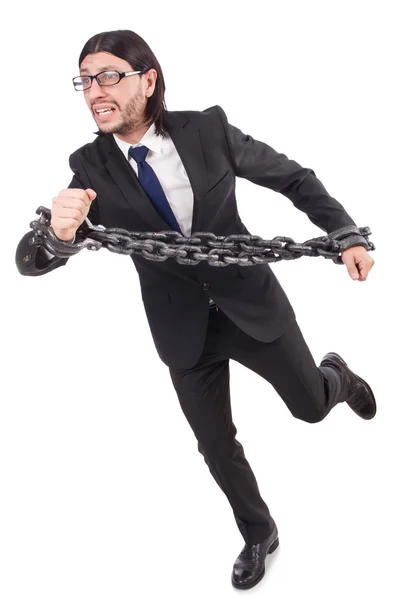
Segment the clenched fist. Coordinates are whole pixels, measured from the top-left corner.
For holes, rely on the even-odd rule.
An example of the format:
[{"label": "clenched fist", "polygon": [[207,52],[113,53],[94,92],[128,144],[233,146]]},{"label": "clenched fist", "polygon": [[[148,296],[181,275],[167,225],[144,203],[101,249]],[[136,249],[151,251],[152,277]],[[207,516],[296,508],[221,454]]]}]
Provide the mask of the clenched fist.
[{"label": "clenched fist", "polygon": [[58,196],[54,197],[52,201],[51,218],[51,226],[54,233],[58,238],[69,243],[73,240],[77,230],[85,219],[89,211],[91,203],[97,196],[96,192],[88,187],[86,190],[80,189],[68,188],[60,191]]}]

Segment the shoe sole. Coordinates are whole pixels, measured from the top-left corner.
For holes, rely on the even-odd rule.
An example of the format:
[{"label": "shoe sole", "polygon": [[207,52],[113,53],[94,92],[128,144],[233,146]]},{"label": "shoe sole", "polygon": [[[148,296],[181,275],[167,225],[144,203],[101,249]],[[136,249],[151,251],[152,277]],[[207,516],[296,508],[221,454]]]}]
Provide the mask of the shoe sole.
[{"label": "shoe sole", "polygon": [[376,415],[377,409],[376,401],[372,390],[368,383],[350,369],[347,364],[340,355],[334,352],[328,353],[337,357],[346,367],[364,386],[369,392],[374,405],[374,413],[368,417],[358,413],[356,410],[349,405],[353,412],[365,420],[370,420]]},{"label": "shoe sole", "polygon": [[[231,580],[233,587],[237,588],[238,589],[248,589],[253,587],[259,583],[263,578],[265,574],[265,566],[262,571],[256,579],[247,584],[240,584],[236,583],[233,579]],[[277,538],[272,544],[269,548],[268,553],[266,554],[266,558],[269,554],[271,554],[276,550],[279,545],[279,539]]]}]

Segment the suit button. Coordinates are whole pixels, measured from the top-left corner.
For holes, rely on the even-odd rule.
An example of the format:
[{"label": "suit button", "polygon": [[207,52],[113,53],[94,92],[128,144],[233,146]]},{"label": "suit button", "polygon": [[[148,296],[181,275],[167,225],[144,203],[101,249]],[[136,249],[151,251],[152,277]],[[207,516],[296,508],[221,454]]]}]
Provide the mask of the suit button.
[{"label": "suit button", "polygon": [[209,289],[209,285],[208,283],[204,283],[203,285],[203,289],[204,291],[208,291]]}]

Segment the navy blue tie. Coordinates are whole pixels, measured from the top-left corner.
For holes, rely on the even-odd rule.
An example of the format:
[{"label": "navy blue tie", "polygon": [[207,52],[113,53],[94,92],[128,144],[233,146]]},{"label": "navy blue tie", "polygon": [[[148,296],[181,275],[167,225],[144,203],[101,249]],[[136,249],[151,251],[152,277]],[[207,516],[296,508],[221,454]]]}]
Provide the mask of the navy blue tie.
[{"label": "navy blue tie", "polygon": [[170,226],[172,230],[176,230],[182,233],[178,223],[165,195],[160,183],[153,169],[145,160],[149,149],[143,145],[142,146],[132,147],[129,148],[128,153],[137,163],[138,167],[138,179],[147,193],[158,212],[166,223]]}]

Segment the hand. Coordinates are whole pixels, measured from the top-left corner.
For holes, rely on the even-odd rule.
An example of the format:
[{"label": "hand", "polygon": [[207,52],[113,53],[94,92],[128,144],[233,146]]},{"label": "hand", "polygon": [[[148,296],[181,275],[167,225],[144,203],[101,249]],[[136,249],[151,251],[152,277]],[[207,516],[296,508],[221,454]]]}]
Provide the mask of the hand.
[{"label": "hand", "polygon": [[58,238],[64,241],[72,241],[78,229],[87,216],[92,202],[97,196],[96,192],[90,188],[83,189],[68,188],[60,191],[58,196],[53,198],[52,202],[51,217],[51,226],[54,233]]},{"label": "hand", "polygon": [[354,246],[344,251],[343,251],[341,256],[342,260],[346,266],[349,274],[353,280],[365,281],[370,270],[374,264],[374,260],[363,246]]}]

